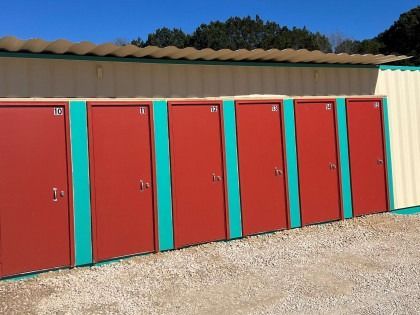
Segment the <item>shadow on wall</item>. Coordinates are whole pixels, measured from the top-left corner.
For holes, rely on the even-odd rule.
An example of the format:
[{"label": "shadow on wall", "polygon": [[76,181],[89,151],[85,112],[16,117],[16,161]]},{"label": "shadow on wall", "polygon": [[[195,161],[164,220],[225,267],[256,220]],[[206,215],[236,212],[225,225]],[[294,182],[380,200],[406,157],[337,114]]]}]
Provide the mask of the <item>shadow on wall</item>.
[{"label": "shadow on wall", "polygon": [[212,97],[257,94],[303,96],[352,95],[374,95],[379,70],[375,67],[365,67],[361,66],[349,67],[330,66],[322,67],[262,66],[248,66],[185,64],[157,64],[114,62],[10,58],[0,58],[0,65],[0,97],[113,97],[167,98]]}]

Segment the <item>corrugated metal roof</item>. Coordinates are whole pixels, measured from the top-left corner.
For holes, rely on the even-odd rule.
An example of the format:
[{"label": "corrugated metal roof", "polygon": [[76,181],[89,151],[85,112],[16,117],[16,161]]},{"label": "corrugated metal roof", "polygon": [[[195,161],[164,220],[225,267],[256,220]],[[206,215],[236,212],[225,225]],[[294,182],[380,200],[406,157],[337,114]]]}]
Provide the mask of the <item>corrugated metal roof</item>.
[{"label": "corrugated metal roof", "polygon": [[120,46],[110,43],[97,45],[87,41],[76,43],[61,39],[54,41],[47,41],[40,39],[21,40],[14,37],[4,37],[0,39],[0,50],[11,52],[20,52],[61,54],[85,55],[117,57],[151,58],[181,60],[230,61],[244,61],[310,63],[347,64],[371,64],[376,65],[411,58],[403,55],[399,56],[395,55],[351,54],[343,53],[337,54],[318,51],[311,51],[304,49],[295,50],[293,49],[282,49],[284,50],[272,49],[268,50],[258,49],[251,50],[241,49],[235,51],[228,49],[214,50],[209,48],[200,50],[190,47],[181,49],[173,46],[169,46],[163,48],[152,46],[142,48],[132,45]]}]

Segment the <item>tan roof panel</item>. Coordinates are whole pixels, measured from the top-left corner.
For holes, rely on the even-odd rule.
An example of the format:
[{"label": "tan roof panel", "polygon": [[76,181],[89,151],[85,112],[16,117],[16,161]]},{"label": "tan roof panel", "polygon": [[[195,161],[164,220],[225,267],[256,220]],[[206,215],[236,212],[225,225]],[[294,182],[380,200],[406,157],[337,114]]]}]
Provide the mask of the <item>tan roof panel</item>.
[{"label": "tan roof panel", "polygon": [[318,51],[311,51],[304,49],[295,50],[293,49],[282,49],[284,50],[272,49],[268,50],[258,49],[251,50],[241,49],[235,51],[227,49],[215,50],[208,48],[200,50],[190,47],[182,49],[172,46],[162,48],[151,46],[142,48],[132,45],[120,46],[110,43],[98,45],[88,42],[75,43],[62,39],[54,41],[47,41],[40,39],[21,40],[14,37],[4,37],[0,39],[0,51],[63,54],[86,55],[117,57],[152,58],[161,58],[177,60],[236,61],[255,61],[278,62],[308,63],[351,64],[360,64],[373,65],[382,64],[407,59],[412,57],[401,55],[395,55],[351,54],[343,53],[337,54]]}]

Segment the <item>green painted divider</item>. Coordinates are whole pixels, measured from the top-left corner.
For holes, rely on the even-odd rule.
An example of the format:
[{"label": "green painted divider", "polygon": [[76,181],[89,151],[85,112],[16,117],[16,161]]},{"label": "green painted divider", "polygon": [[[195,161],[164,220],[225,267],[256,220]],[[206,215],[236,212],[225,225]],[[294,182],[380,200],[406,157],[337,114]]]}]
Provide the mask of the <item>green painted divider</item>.
[{"label": "green painted divider", "polygon": [[388,102],[387,98],[383,98],[383,119],[384,123],[385,143],[386,159],[387,171],[388,193],[389,202],[390,210],[395,210],[394,199],[393,183],[392,162],[391,156],[390,133],[389,123],[388,106]]},{"label": "green painted divider", "polygon": [[344,218],[352,218],[353,214],[352,205],[351,184],[350,173],[349,159],[348,142],[347,119],[346,110],[346,102],[344,98],[339,98],[336,100],[337,104],[337,115],[338,129],[339,151],[339,155],[341,179],[342,203]]},{"label": "green painted divider", "polygon": [[157,198],[158,225],[159,245],[159,251],[169,250],[174,248],[173,231],[172,203],[171,178],[169,144],[168,119],[168,113],[167,102],[164,100],[153,101],[153,115],[154,121],[155,153],[156,176]]},{"label": "green painted divider", "polygon": [[85,101],[70,101],[70,134],[71,148],[72,168],[73,190],[74,224],[75,254],[75,264],[79,266],[92,263],[92,247],[91,224],[90,182],[89,175],[88,135],[87,128],[87,110]]},{"label": "green painted divider", "polygon": [[229,217],[230,238],[238,238],[242,237],[242,227],[241,210],[240,195],[239,180],[238,167],[237,144],[236,125],[235,104],[233,100],[223,100],[223,107],[224,129],[225,145],[226,167],[228,209]]},{"label": "green painted divider", "polygon": [[299,191],[298,172],[297,160],[296,141],[295,123],[294,104],[293,99],[285,99],[283,103],[284,124],[285,134],[286,161],[287,169],[288,190],[288,194],[290,213],[290,220],[291,228],[296,228],[301,226]]},{"label": "green painted divider", "polygon": [[392,214],[407,215],[420,215],[420,206],[415,206],[413,207],[412,207],[400,209],[395,210],[391,212]]}]

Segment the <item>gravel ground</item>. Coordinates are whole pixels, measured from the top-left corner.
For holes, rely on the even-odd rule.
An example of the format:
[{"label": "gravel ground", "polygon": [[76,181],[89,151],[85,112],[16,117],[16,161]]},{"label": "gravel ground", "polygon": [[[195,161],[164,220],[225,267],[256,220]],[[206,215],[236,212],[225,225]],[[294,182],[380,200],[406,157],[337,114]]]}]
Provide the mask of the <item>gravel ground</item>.
[{"label": "gravel ground", "polygon": [[135,257],[120,262],[97,267],[78,268],[45,273],[25,280],[0,282],[0,314],[235,314],[400,314],[420,314],[420,215],[407,216],[387,214],[381,214],[321,225],[257,236],[235,241],[212,243],[169,252]]}]

